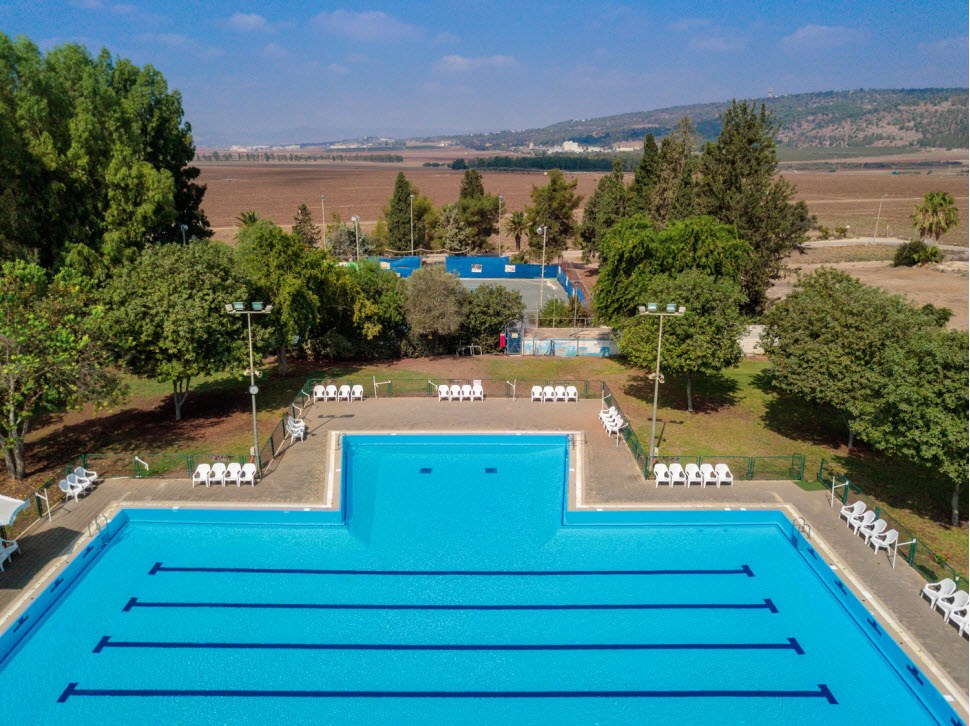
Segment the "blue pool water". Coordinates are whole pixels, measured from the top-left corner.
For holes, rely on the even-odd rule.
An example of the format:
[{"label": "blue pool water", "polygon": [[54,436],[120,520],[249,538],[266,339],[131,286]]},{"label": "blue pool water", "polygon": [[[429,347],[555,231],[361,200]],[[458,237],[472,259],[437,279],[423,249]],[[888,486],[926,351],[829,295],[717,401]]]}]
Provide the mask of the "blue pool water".
[{"label": "blue pool water", "polygon": [[344,502],[341,513],[130,510],[114,519],[109,543],[92,546],[0,641],[0,689],[6,721],[23,724],[152,723],[763,723],[950,723],[951,711],[918,671],[908,672],[890,636],[881,632],[802,539],[789,540],[790,526],[778,512],[564,513],[568,438],[524,435],[504,437],[347,436],[343,441]]}]

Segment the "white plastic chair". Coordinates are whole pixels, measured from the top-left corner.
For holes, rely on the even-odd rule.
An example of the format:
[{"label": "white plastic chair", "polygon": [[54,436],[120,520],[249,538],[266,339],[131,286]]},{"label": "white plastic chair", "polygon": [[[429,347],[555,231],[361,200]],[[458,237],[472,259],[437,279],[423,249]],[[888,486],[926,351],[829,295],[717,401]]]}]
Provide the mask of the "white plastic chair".
[{"label": "white plastic chair", "polygon": [[363,385],[359,384],[352,385],[350,401],[357,400],[364,401],[364,390]]},{"label": "white plastic chair", "polygon": [[531,402],[539,401],[541,402],[543,400],[542,395],[542,387],[537,385],[533,385],[531,389]]},{"label": "white plastic chair", "polygon": [[578,392],[577,388],[573,385],[565,386],[565,401],[579,401]]},{"label": "white plastic chair", "polygon": [[451,399],[449,386],[445,384],[441,384],[437,386],[438,394],[438,400],[440,401],[449,400],[450,402]]},{"label": "white plastic chair", "polygon": [[610,407],[610,408],[604,411],[599,411],[599,416],[601,421],[605,421],[613,418],[617,415],[618,411],[615,405]]},{"label": "white plastic chair", "polygon": [[880,518],[867,527],[861,527],[859,533],[864,539],[866,544],[868,545],[871,537],[880,535],[885,531],[889,524],[884,520]]},{"label": "white plastic chair", "polygon": [[236,462],[232,462],[226,466],[225,484],[236,483],[238,488],[242,468],[240,463]]},{"label": "white plastic chair", "polygon": [[472,386],[469,384],[465,384],[461,386],[461,400],[472,400]]},{"label": "white plastic chair", "polygon": [[312,390],[312,394],[313,402],[322,401],[327,401],[327,396],[325,386],[320,384],[314,386]]},{"label": "white plastic chair", "polygon": [[479,400],[484,401],[485,397],[484,390],[480,380],[473,382],[471,390],[471,400]]},{"label": "white plastic chair", "polygon": [[890,549],[898,540],[898,531],[892,528],[881,535],[874,535],[870,537],[868,542],[874,549],[874,554],[877,554],[881,549],[885,549],[888,553]]},{"label": "white plastic chair", "polygon": [[193,488],[198,483],[204,483],[207,487],[209,484],[209,477],[211,470],[211,465],[204,463],[198,465],[192,476],[192,482]]},{"label": "white plastic chair", "polygon": [[237,487],[244,483],[248,483],[255,487],[256,467],[255,463],[247,463],[243,464],[239,480]]},{"label": "white plastic chair", "polygon": [[542,398],[543,402],[556,402],[556,396],[554,386],[548,385],[543,387],[542,394]]},{"label": "white plastic chair", "polygon": [[621,416],[618,412],[606,417],[601,416],[601,422],[605,430],[609,430],[616,422],[618,420],[622,420]]},{"label": "white plastic chair", "polygon": [[227,468],[225,464],[221,462],[217,462],[212,465],[207,486],[217,483],[220,483],[225,488]]},{"label": "white plastic chair", "polygon": [[462,395],[461,386],[458,384],[452,384],[450,387],[451,399],[460,401],[463,400]]},{"label": "white plastic chair", "polygon": [[84,492],[84,488],[77,485],[72,485],[66,480],[61,480],[58,485],[59,489],[64,493],[66,498],[72,498],[78,501],[78,496]]},{"label": "white plastic chair", "polygon": [[80,478],[72,472],[65,477],[68,483],[74,486],[80,486],[84,490],[90,489],[94,486],[92,481],[86,478]]},{"label": "white plastic chair", "polygon": [[346,400],[349,402],[351,399],[351,389],[350,385],[344,384],[339,387],[336,400],[338,401],[342,400]]},{"label": "white plastic chair", "polygon": [[949,596],[938,598],[936,602],[936,608],[944,614],[944,622],[948,621],[951,613],[967,609],[970,604],[970,596],[967,591],[959,590]]},{"label": "white plastic chair", "polygon": [[686,474],[680,463],[673,463],[668,466],[671,480],[671,485],[678,484],[687,484]]},{"label": "white plastic chair", "polygon": [[697,464],[693,463],[688,463],[685,468],[685,473],[687,478],[686,485],[689,486],[692,484],[699,484],[703,486],[703,478]]},{"label": "white plastic chair", "polygon": [[700,471],[702,478],[704,488],[709,484],[719,486],[719,481],[713,466],[708,463],[702,463],[700,466]]},{"label": "white plastic chair", "polygon": [[874,510],[868,510],[858,517],[851,517],[848,521],[848,526],[853,529],[854,533],[858,534],[860,528],[871,524],[875,521],[877,517]]},{"label": "white plastic chair", "polygon": [[9,540],[0,538],[0,572],[4,571],[3,563],[11,559],[12,554],[20,552],[19,544],[14,540]]},{"label": "white plastic chair", "polygon": [[98,477],[97,471],[89,470],[82,466],[79,466],[74,469],[73,473],[79,478],[83,478],[87,479],[93,483],[97,483]]},{"label": "white plastic chair", "polygon": [[861,516],[866,508],[866,503],[860,500],[848,505],[841,507],[840,512],[840,518],[846,519],[848,528],[849,522],[852,517]]},{"label": "white plastic chair", "polygon": [[957,585],[951,578],[946,578],[936,583],[929,583],[922,589],[921,594],[929,600],[930,607],[934,608],[937,600],[941,597],[948,597],[957,591]]},{"label": "white plastic chair", "polygon": [[329,400],[338,401],[338,391],[336,385],[332,384],[328,384],[325,389],[326,398],[323,400]]},{"label": "white plastic chair", "polygon": [[955,623],[958,627],[959,633],[961,636],[968,632],[967,629],[967,607],[959,610],[951,610],[943,621]]},{"label": "white plastic chair", "polygon": [[655,487],[658,487],[662,483],[669,485],[671,484],[671,477],[668,469],[665,464],[659,462],[654,465],[653,470],[656,482]]},{"label": "white plastic chair", "polygon": [[558,385],[554,387],[555,396],[557,401],[566,401],[567,399],[566,387],[562,385]]},{"label": "white plastic chair", "polygon": [[294,442],[298,437],[301,441],[305,440],[306,430],[306,425],[305,421],[288,416],[285,425],[287,433]]},{"label": "white plastic chair", "polygon": [[620,416],[618,416],[612,422],[606,425],[606,430],[609,436],[616,434],[618,439],[620,431],[627,426],[627,422]]},{"label": "white plastic chair", "polygon": [[717,463],[714,468],[717,478],[716,484],[719,488],[722,484],[727,485],[733,485],[733,476],[727,464],[723,463]]}]

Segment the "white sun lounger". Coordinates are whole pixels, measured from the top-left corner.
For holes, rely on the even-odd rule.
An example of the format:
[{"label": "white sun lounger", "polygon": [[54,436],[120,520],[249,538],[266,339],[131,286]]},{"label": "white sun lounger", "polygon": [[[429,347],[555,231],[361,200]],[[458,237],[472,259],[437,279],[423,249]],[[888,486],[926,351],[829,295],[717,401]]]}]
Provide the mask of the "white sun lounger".
[{"label": "white sun lounger", "polygon": [[946,578],[936,583],[929,583],[922,589],[921,594],[929,600],[930,607],[934,608],[937,600],[941,597],[948,597],[957,591],[957,585],[951,578]]},{"label": "white sun lounger", "polygon": [[678,484],[678,483],[686,485],[687,481],[685,470],[683,468],[680,463],[673,463],[668,466],[671,480],[671,485]]},{"label": "white sun lounger", "polygon": [[438,400],[441,401],[447,400],[450,401],[451,399],[450,387],[446,384],[441,384],[437,386],[438,390]]},{"label": "white sun lounger", "polygon": [[204,483],[207,487],[209,484],[209,478],[211,470],[211,466],[206,463],[198,465],[192,476],[192,482],[193,488],[198,483]]},{"label": "white sun lounger", "polygon": [[3,563],[11,559],[12,554],[20,552],[19,544],[14,540],[9,540],[0,538],[0,571],[4,571]]},{"label": "white sun lounger", "polygon": [[852,517],[861,516],[867,507],[864,501],[857,501],[849,505],[843,506],[840,510],[840,518],[846,519],[848,528],[849,525],[849,521]]},{"label": "white sun lounger", "polygon": [[719,486],[719,480],[714,468],[710,463],[703,463],[699,467],[703,482],[703,486],[705,487],[710,484]]},{"label": "white sun lounger", "polygon": [[661,483],[669,485],[671,484],[671,479],[669,471],[665,464],[659,462],[654,465],[653,469],[656,483],[655,486],[658,487]]},{"label": "white sun lounger", "polygon": [[703,478],[697,464],[693,463],[688,463],[685,468],[685,473],[687,478],[686,485],[689,486],[692,484],[699,484],[703,486]]},{"label": "white sun lounger", "polygon": [[733,485],[733,476],[727,464],[723,463],[717,463],[714,468],[717,478],[716,484],[719,488],[722,484],[727,485]]}]

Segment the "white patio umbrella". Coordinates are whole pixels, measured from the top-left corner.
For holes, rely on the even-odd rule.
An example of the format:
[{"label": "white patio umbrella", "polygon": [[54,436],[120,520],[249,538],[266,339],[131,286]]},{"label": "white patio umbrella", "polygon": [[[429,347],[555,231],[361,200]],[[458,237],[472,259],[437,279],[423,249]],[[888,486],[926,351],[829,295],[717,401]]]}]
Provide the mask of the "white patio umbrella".
[{"label": "white patio umbrella", "polygon": [[4,495],[0,495],[0,526],[9,526],[13,524],[14,520],[19,512],[30,504],[30,498],[23,500],[12,498]]}]

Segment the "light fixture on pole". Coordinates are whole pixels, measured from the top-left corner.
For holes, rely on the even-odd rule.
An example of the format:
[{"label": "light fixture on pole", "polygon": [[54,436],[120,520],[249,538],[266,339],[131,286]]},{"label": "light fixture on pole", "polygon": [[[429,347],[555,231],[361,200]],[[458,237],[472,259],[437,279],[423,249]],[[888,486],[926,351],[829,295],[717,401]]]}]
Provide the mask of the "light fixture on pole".
[{"label": "light fixture on pole", "polygon": [[414,224],[413,203],[415,198],[415,194],[411,194],[409,199],[410,201],[410,226],[411,248],[411,256],[415,255],[414,254]]},{"label": "light fixture on pole", "polygon": [[502,212],[502,206],[504,199],[503,195],[498,195],[498,226],[499,248],[499,257],[502,257],[502,232],[501,228]]},{"label": "light fixture on pole", "polygon": [[539,312],[541,312],[543,305],[544,279],[545,268],[546,250],[547,232],[548,228],[546,224],[536,228],[536,232],[542,234],[543,238],[541,269],[540,277],[541,281],[540,285],[539,306],[537,313],[537,324],[540,324],[539,317]]},{"label": "light fixture on pole", "polygon": [[656,316],[660,318],[657,350],[656,367],[654,375],[654,391],[653,412],[650,443],[650,463],[652,464],[656,454],[657,448],[655,440],[659,385],[661,379],[660,370],[660,360],[663,325],[663,317],[668,316],[676,317],[683,316],[686,312],[686,308],[672,303],[665,304],[663,311],[658,304],[653,302],[638,307],[638,314],[642,316]]},{"label": "light fixture on pole", "polygon": [[359,262],[360,253],[359,238],[359,225],[360,219],[358,215],[353,215],[351,220],[354,224],[355,230],[356,258],[356,261]]},{"label": "light fixture on pole", "polygon": [[326,195],[321,193],[321,199],[322,225],[323,245],[325,250],[327,247],[327,225],[325,211],[325,205]]},{"label": "light fixture on pole", "polygon": [[877,213],[877,217],[874,230],[873,237],[877,237],[878,231],[878,227],[881,215],[881,210],[884,200],[889,194],[883,194],[880,200],[879,207]]},{"label": "light fixture on pole", "polygon": [[247,372],[250,377],[249,392],[252,398],[253,443],[253,456],[255,460],[258,476],[262,476],[259,448],[256,401],[256,396],[259,388],[255,385],[255,377],[262,375],[255,370],[252,340],[251,315],[255,314],[259,315],[272,313],[273,305],[257,301],[251,302],[247,309],[247,303],[239,301],[225,304],[225,311],[229,314],[246,315],[247,321],[249,360],[249,368]]},{"label": "light fixture on pole", "polygon": [[184,224],[179,225],[182,237],[183,245],[186,244],[186,233],[188,230],[188,225]]}]

